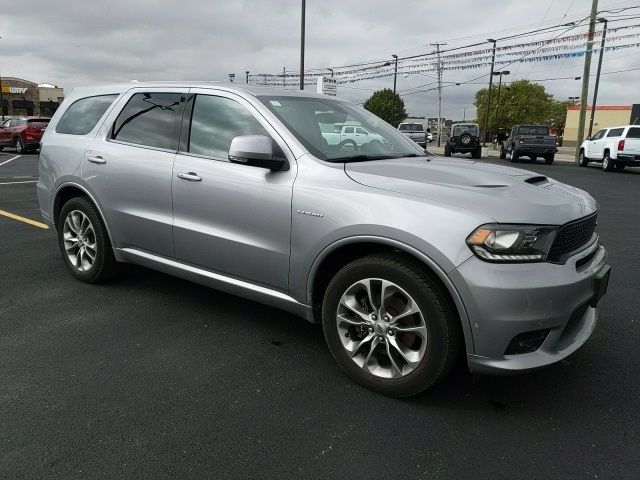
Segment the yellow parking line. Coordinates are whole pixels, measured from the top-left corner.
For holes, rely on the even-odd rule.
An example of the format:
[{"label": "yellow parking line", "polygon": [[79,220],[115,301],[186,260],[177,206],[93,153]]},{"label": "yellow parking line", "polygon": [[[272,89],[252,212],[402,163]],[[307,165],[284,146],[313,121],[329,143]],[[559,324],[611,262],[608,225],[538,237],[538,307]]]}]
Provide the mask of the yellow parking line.
[{"label": "yellow parking line", "polygon": [[25,223],[29,224],[36,227],[44,229],[48,229],[49,228],[46,224],[32,220],[28,218],[13,214],[4,210],[0,210],[0,215]]}]

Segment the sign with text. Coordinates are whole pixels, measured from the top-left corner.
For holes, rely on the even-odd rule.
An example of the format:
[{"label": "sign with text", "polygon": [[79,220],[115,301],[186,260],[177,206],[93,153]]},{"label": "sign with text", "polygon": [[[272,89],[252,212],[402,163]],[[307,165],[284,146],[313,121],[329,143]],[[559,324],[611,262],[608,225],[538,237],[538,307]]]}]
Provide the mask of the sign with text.
[{"label": "sign with text", "polygon": [[337,96],[337,80],[333,78],[329,77],[317,77],[317,93],[324,94],[330,96]]},{"label": "sign with text", "polygon": [[2,93],[15,93],[22,94],[26,93],[27,89],[28,88],[18,87],[6,86],[2,86]]}]

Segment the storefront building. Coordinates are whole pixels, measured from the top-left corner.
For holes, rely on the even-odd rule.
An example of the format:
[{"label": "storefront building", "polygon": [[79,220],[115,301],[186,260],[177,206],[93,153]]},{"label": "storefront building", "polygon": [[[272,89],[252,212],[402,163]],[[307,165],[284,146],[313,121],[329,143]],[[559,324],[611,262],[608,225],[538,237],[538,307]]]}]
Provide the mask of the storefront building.
[{"label": "storefront building", "polygon": [[[631,105],[608,105],[596,106],[592,134],[604,128],[634,124],[640,124],[640,104],[635,104]],[[563,140],[563,146],[576,146],[577,135],[580,107],[579,105],[569,105],[567,108],[567,114]],[[591,118],[591,113],[592,109],[589,105],[586,112],[585,127],[585,138],[588,134],[588,129]]]},{"label": "storefront building", "polygon": [[52,85],[42,85],[22,79],[11,77],[2,77],[0,80],[0,86],[1,114],[7,116],[34,116],[51,117],[57,109],[64,98],[64,93],[63,89]]}]

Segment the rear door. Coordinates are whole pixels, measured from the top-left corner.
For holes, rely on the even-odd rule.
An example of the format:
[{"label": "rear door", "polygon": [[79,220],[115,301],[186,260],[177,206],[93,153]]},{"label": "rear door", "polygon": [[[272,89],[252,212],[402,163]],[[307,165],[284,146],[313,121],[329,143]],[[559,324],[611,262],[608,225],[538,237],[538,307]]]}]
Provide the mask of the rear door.
[{"label": "rear door", "polygon": [[[283,140],[257,109],[245,99],[233,93],[208,89],[192,89],[187,105],[179,152],[175,160],[172,180],[173,185],[174,234],[176,256],[178,260],[229,276],[270,287],[284,292],[288,291],[288,281],[290,246],[292,188],[296,173],[296,163]],[[236,135],[257,135],[271,136],[289,162],[289,170],[276,171],[228,162],[228,152],[231,141]]]},{"label": "rear door", "polygon": [[2,128],[0,128],[0,144],[5,145],[9,145],[9,144],[11,140],[11,133],[10,128],[12,120],[13,119],[7,119],[9,120],[5,120],[2,124]]},{"label": "rear door", "polygon": [[108,116],[96,138],[85,153],[82,170],[82,177],[99,199],[117,248],[133,248],[166,257],[174,257],[172,225],[172,208],[171,185],[173,163],[177,149],[181,118],[188,89],[172,88],[131,89],[121,100]]}]

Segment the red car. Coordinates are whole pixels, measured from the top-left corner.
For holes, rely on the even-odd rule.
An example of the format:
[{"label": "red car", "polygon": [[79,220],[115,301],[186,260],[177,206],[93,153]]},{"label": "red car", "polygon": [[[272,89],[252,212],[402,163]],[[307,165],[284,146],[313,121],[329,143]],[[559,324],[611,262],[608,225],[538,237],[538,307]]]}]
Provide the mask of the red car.
[{"label": "red car", "polygon": [[17,153],[21,154],[29,150],[37,150],[39,147],[39,143],[46,128],[50,120],[49,118],[33,117],[15,117],[5,121],[0,127],[0,151],[5,147],[10,147],[15,148]]}]

